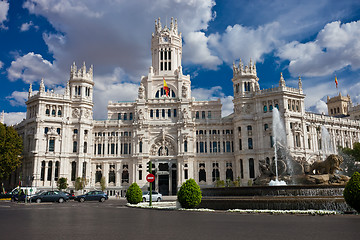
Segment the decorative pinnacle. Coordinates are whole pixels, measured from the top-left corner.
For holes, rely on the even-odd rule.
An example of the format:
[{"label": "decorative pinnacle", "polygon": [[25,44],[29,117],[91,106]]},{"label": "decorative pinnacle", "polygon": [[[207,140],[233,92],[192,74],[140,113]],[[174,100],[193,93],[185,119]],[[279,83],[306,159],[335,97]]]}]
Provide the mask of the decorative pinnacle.
[{"label": "decorative pinnacle", "polygon": [[282,72],[281,73],[279,84],[280,87],[284,87],[285,85],[285,80],[284,80]]}]

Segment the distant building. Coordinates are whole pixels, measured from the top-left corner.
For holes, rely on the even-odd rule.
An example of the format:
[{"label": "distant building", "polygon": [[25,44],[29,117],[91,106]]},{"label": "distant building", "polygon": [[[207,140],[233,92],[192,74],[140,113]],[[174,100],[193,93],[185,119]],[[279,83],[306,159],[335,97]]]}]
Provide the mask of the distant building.
[{"label": "distant building", "polygon": [[[328,99],[329,109],[337,109],[328,116],[305,112],[304,95],[300,77],[298,81],[298,88],[288,87],[281,74],[278,87],[260,90],[256,67],[252,62],[244,66],[242,62],[233,66],[234,112],[225,118],[221,116],[221,100],[209,101],[197,101],[192,97],[190,76],[182,73],[182,40],[176,21],[171,21],[170,27],[162,26],[159,18],[155,25],[155,31],[152,35],[151,45],[152,63],[147,76],[141,78],[137,99],[133,102],[109,102],[107,120],[93,120],[93,68],[86,69],[85,63],[80,69],[74,63],[71,67],[70,78],[63,94],[57,94],[46,90],[42,79],[39,91],[34,94],[30,85],[26,119],[15,127],[24,140],[24,163],[22,168],[25,184],[32,184],[38,188],[48,189],[54,187],[57,179],[65,176],[68,180],[72,190],[77,177],[85,177],[88,181],[86,189],[100,188],[100,178],[105,177],[108,193],[112,195],[119,191],[122,196],[131,183],[136,182],[145,190],[148,186],[145,178],[147,162],[152,161],[156,179],[154,187],[164,195],[174,195],[183,182],[191,177],[203,188],[214,186],[215,180],[239,180],[243,186],[260,175],[259,164],[263,162],[272,163],[274,155],[272,132],[272,110],[277,107],[283,117],[287,135],[287,146],[294,160],[300,163],[311,162],[322,158],[321,141],[321,126],[325,126],[331,135],[334,146],[343,146],[352,147],[354,142],[358,142],[360,137],[360,122],[352,119],[353,107],[349,108],[350,97],[343,97],[335,101]],[[346,118],[337,118],[338,114],[351,116]]]}]

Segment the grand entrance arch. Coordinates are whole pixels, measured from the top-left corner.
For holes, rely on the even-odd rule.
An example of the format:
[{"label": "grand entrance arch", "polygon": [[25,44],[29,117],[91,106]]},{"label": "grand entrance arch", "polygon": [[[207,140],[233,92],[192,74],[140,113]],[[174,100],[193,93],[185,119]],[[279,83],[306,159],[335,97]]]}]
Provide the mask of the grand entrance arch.
[{"label": "grand entrance arch", "polygon": [[152,155],[152,162],[155,168],[154,170],[155,178],[155,189],[164,195],[176,195],[177,191],[178,173],[178,169],[176,155],[176,143],[174,138],[170,135],[168,135],[162,130],[158,137],[155,140],[150,150],[150,155]]}]

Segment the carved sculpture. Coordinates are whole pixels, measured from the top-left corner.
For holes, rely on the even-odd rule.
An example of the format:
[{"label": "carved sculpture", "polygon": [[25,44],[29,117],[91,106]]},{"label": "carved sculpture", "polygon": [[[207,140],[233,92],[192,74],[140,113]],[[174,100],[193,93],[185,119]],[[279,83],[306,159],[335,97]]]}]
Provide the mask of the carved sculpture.
[{"label": "carved sculpture", "polygon": [[138,92],[138,97],[139,99],[143,99],[145,94],[144,91],[145,93],[145,88],[143,84],[141,82]]},{"label": "carved sculpture", "polygon": [[331,154],[323,161],[317,161],[312,164],[310,169],[310,173],[312,173],[314,169],[315,170],[315,174],[334,174],[335,172],[335,170],[343,170],[340,168],[340,164],[343,162],[343,158],[341,156],[333,154]]}]

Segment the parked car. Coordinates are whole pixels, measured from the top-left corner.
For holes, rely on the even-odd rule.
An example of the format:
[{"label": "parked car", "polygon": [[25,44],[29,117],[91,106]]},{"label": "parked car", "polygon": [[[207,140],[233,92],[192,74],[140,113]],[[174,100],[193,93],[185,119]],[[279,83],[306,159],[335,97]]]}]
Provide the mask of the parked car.
[{"label": "parked car", "polygon": [[[155,191],[152,191],[152,201],[156,201],[158,202],[162,200],[162,194]],[[149,201],[150,201],[150,192],[148,191],[144,191],[142,195],[143,199],[144,202]]]},{"label": "parked car", "polygon": [[75,199],[75,200],[80,202],[89,201],[98,201],[103,202],[108,199],[108,195],[101,191],[91,191],[83,195],[76,196]]},{"label": "parked car", "polygon": [[74,193],[64,192],[62,193],[64,193],[68,196],[70,200],[74,200],[75,198],[75,197]]},{"label": "parked car", "polygon": [[69,200],[69,197],[64,193],[60,191],[45,191],[32,197],[30,198],[31,202],[41,203],[39,202],[57,202],[62,203]]}]

